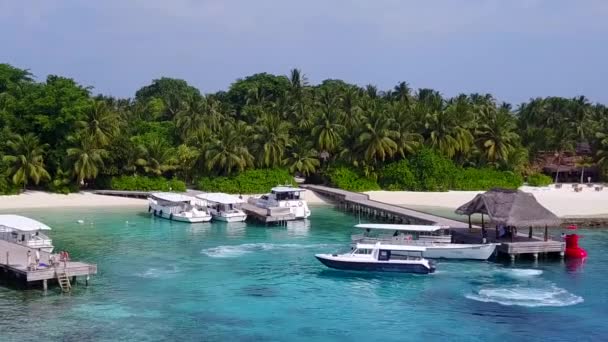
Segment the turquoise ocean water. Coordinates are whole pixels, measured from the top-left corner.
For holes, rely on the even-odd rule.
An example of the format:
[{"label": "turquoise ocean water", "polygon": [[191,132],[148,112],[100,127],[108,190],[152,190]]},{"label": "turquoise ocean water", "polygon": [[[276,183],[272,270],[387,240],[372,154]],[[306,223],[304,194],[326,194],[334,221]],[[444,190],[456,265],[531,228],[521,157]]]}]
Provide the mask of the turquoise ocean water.
[{"label": "turquoise ocean water", "polygon": [[51,234],[57,249],[69,249],[73,258],[98,263],[99,272],[88,289],[79,284],[74,293],[65,295],[53,288],[45,295],[39,290],[17,290],[0,286],[0,341],[164,341],[169,340],[192,341],[435,341],[600,341],[608,338],[608,230],[582,230],[582,244],[591,255],[584,265],[571,265],[560,261],[518,262],[514,266],[485,262],[438,262],[437,273],[430,275],[344,273],[327,269],[314,258],[315,253],[337,251],[348,243],[356,218],[328,207],[312,207],[313,217],[307,222],[297,222],[286,227],[267,227],[250,224],[186,224],[151,218],[141,209],[104,209],[26,210],[19,213],[41,220],[54,228]]}]

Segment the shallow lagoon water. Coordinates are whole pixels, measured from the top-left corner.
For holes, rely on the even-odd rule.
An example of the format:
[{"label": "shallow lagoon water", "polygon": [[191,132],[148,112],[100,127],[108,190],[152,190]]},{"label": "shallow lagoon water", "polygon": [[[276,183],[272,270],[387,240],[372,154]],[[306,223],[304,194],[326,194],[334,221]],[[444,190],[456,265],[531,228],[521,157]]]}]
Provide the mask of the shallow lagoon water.
[{"label": "shallow lagoon water", "polygon": [[605,340],[608,335],[608,283],[607,230],[582,230],[582,243],[591,256],[583,265],[570,265],[557,260],[541,261],[536,265],[530,261],[518,261],[514,266],[489,262],[439,261],[436,274],[422,275],[344,272],[329,270],[315,260],[314,253],[338,251],[347,244],[357,218],[328,207],[312,207],[313,217],[307,222],[294,222],[285,227],[267,227],[251,224],[212,223],[191,225],[152,218],[143,209],[99,209],[31,210],[18,212],[45,222],[54,228],[51,234],[57,249],[69,249],[73,258],[98,263],[99,272],[88,289],[80,283],[72,294],[64,295],[54,288],[44,295],[41,290],[23,291],[0,287],[0,341],[88,340],[103,341],[131,340],[154,341],[174,340],[191,341],[237,340],[306,341],[382,341],[427,340],[478,341]]}]

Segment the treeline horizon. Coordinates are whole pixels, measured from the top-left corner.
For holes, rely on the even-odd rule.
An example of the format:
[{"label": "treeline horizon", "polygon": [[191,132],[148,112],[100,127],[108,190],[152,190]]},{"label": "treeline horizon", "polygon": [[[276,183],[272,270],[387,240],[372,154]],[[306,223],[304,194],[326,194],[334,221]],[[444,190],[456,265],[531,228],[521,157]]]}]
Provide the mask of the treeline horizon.
[{"label": "treeline horizon", "polygon": [[331,78],[313,86],[299,69],[293,69],[286,76],[260,73],[238,79],[225,91],[204,94],[183,80],[164,77],[138,89],[131,99],[92,94],[91,89],[65,77],[50,75],[44,81],[36,82],[29,71],[0,63],[0,192],[35,186],[61,192],[74,191],[81,187],[105,186],[114,177],[137,176],[176,178],[190,184],[201,178],[232,177],[246,170],[284,168],[290,172],[323,180],[329,171],[338,167],[346,168],[364,178],[376,180],[387,165],[410,159],[421,151],[429,151],[461,168],[487,169],[521,175],[533,175],[539,172],[534,162],[541,151],[552,151],[559,155],[574,150],[579,142],[588,145],[593,153],[583,163],[604,165],[608,148],[608,110],[605,105],[591,102],[583,96],[572,98],[550,97],[531,99],[514,108],[510,104],[499,102],[490,94],[466,94],[445,98],[436,90],[425,88],[414,90],[405,81],[383,92],[373,85],[362,87]]}]

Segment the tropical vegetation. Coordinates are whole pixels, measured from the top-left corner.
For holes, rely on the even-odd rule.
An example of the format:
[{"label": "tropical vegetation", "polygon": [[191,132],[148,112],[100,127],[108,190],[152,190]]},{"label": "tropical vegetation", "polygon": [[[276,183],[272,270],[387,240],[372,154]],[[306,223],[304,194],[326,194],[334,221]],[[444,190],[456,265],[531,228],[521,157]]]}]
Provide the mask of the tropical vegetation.
[{"label": "tropical vegetation", "polygon": [[259,73],[236,80],[227,90],[206,94],[183,80],[162,77],[139,89],[132,98],[120,98],[94,93],[92,88],[67,77],[51,75],[38,82],[31,71],[0,63],[0,192],[6,193],[32,187],[66,192],[85,187],[148,188],[151,178],[156,187],[169,188],[169,179],[211,190],[257,191],[256,183],[267,179],[283,183],[289,175],[299,174],[311,180],[355,190],[384,189],[439,190],[458,189],[481,189],[493,186],[515,187],[528,177],[529,182],[547,183],[532,166],[540,153],[551,151],[559,155],[574,150],[579,143],[589,144],[593,154],[581,166],[596,164],[608,166],[608,108],[580,96],[572,99],[558,97],[534,98],[516,106],[500,102],[490,94],[461,94],[448,99],[434,89],[414,89],[404,81],[391,89],[381,90],[372,85],[360,86],[332,78],[313,85],[299,69],[293,69],[286,75]]}]

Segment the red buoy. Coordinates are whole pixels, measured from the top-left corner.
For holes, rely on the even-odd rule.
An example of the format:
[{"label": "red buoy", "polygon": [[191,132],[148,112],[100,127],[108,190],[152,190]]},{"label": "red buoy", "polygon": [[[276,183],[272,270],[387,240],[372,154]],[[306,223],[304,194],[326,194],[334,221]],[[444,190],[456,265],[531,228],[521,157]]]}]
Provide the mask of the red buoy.
[{"label": "red buoy", "polygon": [[578,243],[579,237],[577,234],[570,234],[565,236],[566,247],[565,252],[565,256],[568,258],[587,258],[587,252],[583,248],[579,247]]}]

